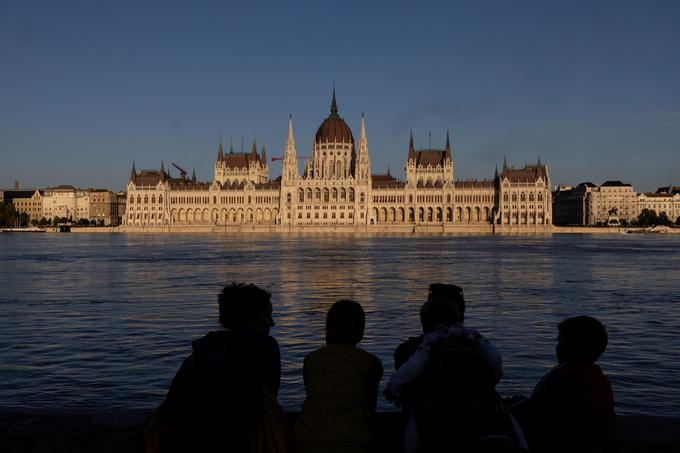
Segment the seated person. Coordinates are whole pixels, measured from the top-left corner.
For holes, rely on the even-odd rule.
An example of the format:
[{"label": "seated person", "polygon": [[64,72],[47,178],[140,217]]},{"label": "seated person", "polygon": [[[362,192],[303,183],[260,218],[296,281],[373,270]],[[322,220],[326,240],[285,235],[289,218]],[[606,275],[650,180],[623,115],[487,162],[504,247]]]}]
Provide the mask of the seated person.
[{"label": "seated person", "polygon": [[390,401],[402,396],[407,422],[404,440],[404,452],[435,451],[443,445],[457,445],[461,448],[486,448],[477,440],[486,437],[503,438],[504,444],[512,445],[515,439],[511,420],[503,410],[495,388],[502,374],[502,362],[500,354],[491,343],[473,329],[463,326],[464,301],[461,288],[455,285],[434,284],[431,288],[428,300],[421,309],[421,319],[424,335],[400,345],[395,354],[395,363],[397,370],[388,382],[385,395]]},{"label": "seated person", "polygon": [[373,429],[373,420],[377,402],[378,386],[383,374],[383,367],[379,358],[355,346],[363,339],[365,323],[365,313],[358,303],[348,300],[341,300],[332,306],[326,317],[326,346],[312,352],[305,357],[303,373],[306,398],[294,428],[294,438],[300,453],[309,452],[371,452],[374,440]]},{"label": "seated person", "polygon": [[250,452],[254,436],[266,405],[271,405],[278,392],[280,381],[280,356],[278,344],[268,333],[273,325],[270,293],[251,284],[233,283],[226,286],[218,296],[219,308],[219,320],[224,330],[214,331],[193,342],[193,352],[183,363],[172,382],[166,400],[158,410],[164,427],[159,448],[161,452],[215,451]]},{"label": "seated person", "polygon": [[595,363],[606,349],[608,338],[605,328],[598,320],[587,316],[576,316],[559,323],[556,352],[558,364],[540,380],[530,397],[514,406],[511,410],[521,424],[532,452],[618,452],[615,422],[614,399],[608,379]]}]

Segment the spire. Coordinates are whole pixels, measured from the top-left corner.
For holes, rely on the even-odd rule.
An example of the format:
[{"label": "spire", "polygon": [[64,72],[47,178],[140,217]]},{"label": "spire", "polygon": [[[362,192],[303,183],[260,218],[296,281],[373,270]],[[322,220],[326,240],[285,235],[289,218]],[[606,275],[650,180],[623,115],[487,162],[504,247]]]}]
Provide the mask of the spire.
[{"label": "spire", "polygon": [[541,168],[539,167],[541,167],[541,162],[540,153],[538,156],[537,167]]},{"label": "spire", "polygon": [[387,171],[387,175],[390,176],[391,176],[390,166],[388,163]]},{"label": "spire", "polygon": [[294,147],[294,137],[293,130],[292,115],[289,115],[289,120],[288,135],[288,139],[287,143],[289,147]]},{"label": "spire", "polygon": [[446,137],[445,156],[445,158],[449,158],[450,159],[452,158],[451,153],[451,149],[450,142],[449,131],[447,127]]},{"label": "spire", "polygon": [[256,143],[255,136],[253,139],[253,143],[251,151],[251,160],[257,160],[258,158]]},{"label": "spire", "polygon": [[414,144],[412,129],[410,131],[409,147],[408,154],[408,159],[415,159],[415,155]]},{"label": "spire", "polygon": [[361,151],[365,151],[367,152],[366,146],[367,142],[365,130],[365,123],[363,111],[362,113],[360,131],[360,145]]},{"label": "spire", "polygon": [[162,159],[160,170],[160,178],[161,182],[165,182],[167,178],[164,167],[164,162]]},{"label": "spire", "polygon": [[234,140],[230,139],[230,143],[229,154],[233,154],[234,152],[233,145],[233,141]]},{"label": "spire", "polygon": [[195,168],[193,168],[192,174],[192,178],[191,178],[193,182],[196,182],[196,175]]},{"label": "spire", "polygon": [[503,168],[503,172],[505,172],[509,169],[508,168],[507,162],[506,155],[504,155]]},{"label": "spire", "polygon": [[265,166],[267,162],[266,151],[265,145],[262,146],[261,157],[261,161]]},{"label": "spire", "polygon": [[222,140],[220,139],[218,147],[218,155],[217,159],[218,161],[222,161],[224,157],[223,150]]},{"label": "spire", "polygon": [[330,112],[331,110],[331,116],[338,116],[338,110],[336,100],[335,87],[335,83],[333,83],[332,102]]},{"label": "spire", "polygon": [[135,161],[133,160],[131,171],[130,181],[135,182],[136,182],[136,172]]},{"label": "spire", "polygon": [[494,179],[498,179],[499,175],[498,170],[498,165],[496,162],[495,171]]}]

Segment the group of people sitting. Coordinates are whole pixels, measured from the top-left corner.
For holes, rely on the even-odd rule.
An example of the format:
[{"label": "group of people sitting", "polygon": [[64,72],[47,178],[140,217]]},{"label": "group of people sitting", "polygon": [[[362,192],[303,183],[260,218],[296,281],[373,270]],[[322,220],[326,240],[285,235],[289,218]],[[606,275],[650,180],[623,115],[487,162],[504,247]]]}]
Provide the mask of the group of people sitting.
[{"label": "group of people sitting", "polygon": [[[299,453],[366,452],[380,451],[376,442],[375,413],[383,369],[380,359],[357,346],[364,336],[365,314],[359,302],[340,300],[329,309],[326,319],[326,344],[305,357],[303,370],[306,398],[297,418],[284,412],[277,401],[281,372],[279,345],[269,332],[274,325],[270,293],[251,284],[234,283],[225,287],[219,295],[219,321],[224,328],[193,342],[193,353],[184,361],[171,384],[167,397],[150,421],[145,438],[148,452],[182,452],[197,451]],[[409,339],[395,349],[395,369],[385,386],[384,397],[403,409],[403,452],[529,451],[534,452],[618,452],[613,395],[607,378],[595,363],[607,346],[607,333],[600,322],[589,316],[572,317],[557,325],[557,365],[542,378],[529,398],[502,399],[495,389],[503,374],[501,355],[497,348],[477,331],[464,325],[465,301],[461,287],[437,283],[430,285],[428,296],[419,313],[424,334]]]}]

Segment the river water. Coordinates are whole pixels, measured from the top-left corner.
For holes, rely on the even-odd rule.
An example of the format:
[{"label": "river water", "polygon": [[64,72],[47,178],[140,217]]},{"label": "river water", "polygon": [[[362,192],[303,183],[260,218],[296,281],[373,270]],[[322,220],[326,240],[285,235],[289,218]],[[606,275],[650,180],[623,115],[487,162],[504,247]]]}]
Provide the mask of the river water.
[{"label": "river water", "polygon": [[[381,357],[388,378],[393,369],[392,352],[402,340],[419,333],[418,311],[431,281],[452,282],[464,287],[467,303],[466,324],[479,330],[503,352],[505,374],[499,389],[503,395],[528,394],[541,376],[554,364],[555,326],[561,320],[576,314],[596,315],[608,329],[611,343],[599,362],[613,384],[618,414],[678,415],[680,400],[680,235],[424,236],[242,235],[143,235],[73,234],[0,234],[0,408],[150,408],[160,403],[178,366],[191,351],[190,341],[218,328],[216,295],[225,281],[251,281],[272,291],[276,325],[271,331],[281,345],[283,374],[280,398],[285,408],[296,411],[304,398],[301,367],[304,355],[323,344],[325,314],[333,302],[344,297],[360,301],[367,313],[366,337],[360,346]],[[379,410],[395,410],[380,397]]]}]

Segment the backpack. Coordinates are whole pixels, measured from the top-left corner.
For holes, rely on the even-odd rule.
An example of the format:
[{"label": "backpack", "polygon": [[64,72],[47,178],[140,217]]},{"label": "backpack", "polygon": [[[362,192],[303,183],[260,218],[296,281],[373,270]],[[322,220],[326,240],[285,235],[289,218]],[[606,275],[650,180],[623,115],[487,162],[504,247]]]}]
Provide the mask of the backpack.
[{"label": "backpack", "polygon": [[431,345],[429,360],[418,380],[418,397],[414,409],[415,422],[419,432],[422,451],[441,451],[444,446],[472,449],[489,439],[506,438],[511,439],[512,422],[503,407],[500,397],[496,392],[493,373],[475,340],[462,335],[451,335]]}]

